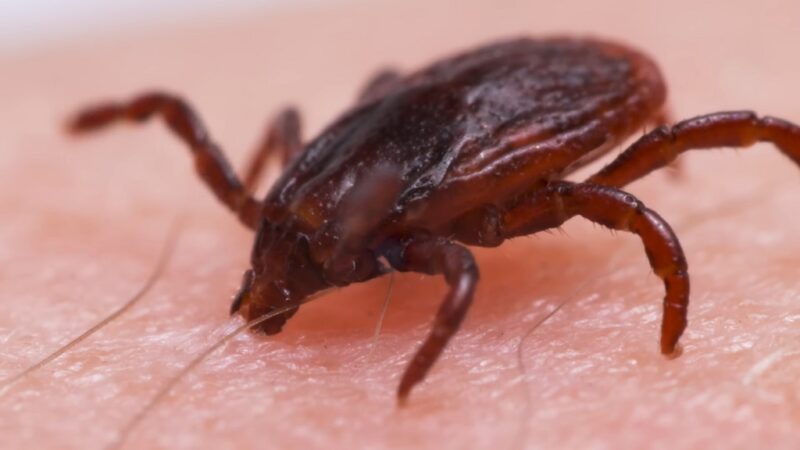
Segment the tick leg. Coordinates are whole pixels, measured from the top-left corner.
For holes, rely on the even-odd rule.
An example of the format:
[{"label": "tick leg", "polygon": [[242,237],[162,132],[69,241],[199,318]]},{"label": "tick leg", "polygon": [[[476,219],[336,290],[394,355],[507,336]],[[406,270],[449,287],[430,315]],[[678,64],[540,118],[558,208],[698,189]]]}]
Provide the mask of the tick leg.
[{"label": "tick leg", "polygon": [[498,230],[494,231],[506,238],[525,235],[559,226],[570,218],[579,215],[589,220],[613,229],[632,232],[638,235],[642,241],[652,269],[663,280],[666,292],[663,303],[663,319],[661,333],[661,350],[663,354],[673,354],[676,345],[687,324],[687,315],[690,287],[686,260],[679,242],[671,227],[655,212],[647,208],[634,196],[614,188],[599,185],[556,182],[546,188],[536,190],[520,199],[514,206],[498,215],[496,219],[488,222],[497,224]]},{"label": "tick leg", "polygon": [[364,176],[363,180],[343,199],[335,220],[330,222],[328,229],[324,229],[319,235],[319,241],[314,244],[322,248],[333,248],[332,254],[327,258],[324,266],[326,280],[335,285],[343,285],[372,278],[383,272],[369,245],[373,232],[390,214],[403,185],[402,177],[400,172],[388,166],[379,166]]},{"label": "tick leg", "polygon": [[292,106],[281,111],[270,123],[264,136],[249,162],[244,172],[244,185],[246,190],[251,193],[256,190],[258,181],[270,156],[277,153],[281,160],[281,165],[286,165],[291,159],[302,151],[301,120],[298,111]]},{"label": "tick leg", "polygon": [[[654,118],[651,125],[655,127],[664,126],[675,123],[674,115],[670,107],[666,106]],[[667,165],[671,170],[668,175],[674,180],[678,180],[681,179],[685,171],[685,166],[682,159],[677,158]]]},{"label": "tick leg", "polygon": [[150,93],[136,97],[128,103],[110,103],[100,104],[80,111],[68,124],[69,130],[74,133],[81,133],[98,130],[118,121],[129,121],[142,122],[156,115],[160,115],[171,130],[189,146],[193,154],[197,172],[220,200],[237,215],[241,222],[252,229],[256,229],[262,205],[246,191],[218,146],[210,138],[205,127],[190,106],[178,97],[163,93]]},{"label": "tick leg", "polygon": [[358,97],[358,103],[367,103],[385,95],[398,86],[402,76],[396,70],[390,69],[383,69],[372,77],[361,91]]},{"label": "tick leg", "polygon": [[753,112],[743,111],[741,112],[720,112],[685,120],[671,127],[664,126],[657,128],[640,138],[601,171],[589,178],[586,182],[611,186],[622,187],[673,161],[679,154],[692,149],[706,149],[720,147],[746,147],[759,142],[770,142],[797,164],[800,164],[800,127],[784,120],[771,117],[760,118]]},{"label": "tick leg", "polygon": [[475,287],[479,277],[477,266],[470,251],[466,248],[443,239],[413,240],[388,251],[387,258],[394,267],[401,271],[412,271],[430,274],[442,274],[451,288],[435,317],[432,329],[404,372],[397,392],[399,403],[404,403],[413,387],[422,381],[462,322],[472,302]]}]

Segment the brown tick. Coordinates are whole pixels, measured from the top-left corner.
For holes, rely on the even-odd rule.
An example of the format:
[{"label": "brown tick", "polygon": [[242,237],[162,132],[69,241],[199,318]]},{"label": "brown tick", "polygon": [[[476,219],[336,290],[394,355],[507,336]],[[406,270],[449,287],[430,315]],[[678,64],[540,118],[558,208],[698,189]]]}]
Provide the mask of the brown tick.
[{"label": "brown tick", "polygon": [[[555,38],[509,40],[459,54],[407,75],[384,71],[367,85],[356,104],[308,143],[301,139],[299,114],[289,107],[275,118],[241,182],[190,106],[177,96],[161,93],[145,94],[126,103],[106,103],[84,110],[69,124],[73,132],[96,130],[119,120],[142,121],[159,114],[191,150],[200,176],[219,199],[256,233],[251,265],[230,310],[251,319],[294,304],[323,289],[365,281],[394,270],[443,275],[451,288],[434,319],[432,331],[411,361],[400,382],[398,396],[401,401],[423,379],[462,322],[471,304],[479,270],[467,245],[494,247],[507,239],[557,227],[576,215],[613,229],[629,231],[640,236],[652,268],[665,284],[660,350],[671,355],[686,325],[690,286],[686,260],[677,238],[663,218],[620,188],[671,162],[685,150],[719,147],[745,147],[760,141],[771,142],[796,163],[800,163],[800,127],[780,119],[756,116],[753,112],[720,112],[689,119],[672,126],[660,126],[641,137],[602,170],[581,183],[563,181],[566,175],[620,144],[627,137],[661,118],[667,90],[658,68],[647,56],[623,45],[590,39]],[[287,167],[262,202],[251,195],[269,155],[279,154]],[[297,307],[257,326],[265,334],[278,333]]]}]

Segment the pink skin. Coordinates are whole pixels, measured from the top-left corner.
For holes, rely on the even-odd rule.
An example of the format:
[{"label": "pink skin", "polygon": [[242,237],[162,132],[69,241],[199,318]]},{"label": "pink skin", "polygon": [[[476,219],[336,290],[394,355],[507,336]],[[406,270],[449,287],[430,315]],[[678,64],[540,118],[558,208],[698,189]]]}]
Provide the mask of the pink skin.
[{"label": "pink skin", "polygon": [[[623,2],[575,17],[576,5],[487,7],[467,2],[449,31],[440,29],[450,10],[437,5],[421,20],[410,6],[376,6],[273,17],[225,26],[177,30],[97,47],[91,43],[2,59],[0,156],[0,299],[0,380],[16,374],[95,323],[138,290],[154,266],[166,232],[177,215],[186,216],[174,256],[154,288],[134,309],[69,353],[14,386],[0,401],[0,448],[101,448],[107,446],[167,380],[223,333],[242,323],[225,315],[246,264],[252,236],[214,200],[192,173],[186,150],[158,126],[115,130],[90,139],[69,140],[57,128],[65,113],[89,100],[132,94],[149,87],[171,87],[187,95],[234,161],[242,161],[261,130],[266,112],[295,99],[313,132],[350,100],[368,74],[384,62],[408,67],[489,36],[580,29],[623,38],[653,53],[667,72],[676,117],[741,107],[800,121],[799,62],[785,57],[800,7],[792,1],[773,13],[727,2],[725,21],[714,7],[684,1],[653,9],[634,1],[632,13]],[[396,409],[394,394],[402,369],[425,333],[446,288],[442,278],[398,275],[380,340],[371,338],[389,278],[349,287],[303,307],[281,334],[270,338],[242,335],[195,369],[130,433],[130,448],[320,448],[324,447],[581,448],[591,447],[638,448],[793,448],[800,425],[800,301],[797,282],[800,191],[797,170],[766,145],[740,152],[724,151],[691,154],[677,183],[663,170],[629,189],[673,224],[686,251],[694,286],[683,356],[668,361],[657,351],[662,283],[650,273],[638,239],[573,220],[561,232],[520,239],[493,250],[476,250],[482,273],[477,299],[463,328],[405,409]],[[415,19],[415,34],[404,34],[404,27]]]}]

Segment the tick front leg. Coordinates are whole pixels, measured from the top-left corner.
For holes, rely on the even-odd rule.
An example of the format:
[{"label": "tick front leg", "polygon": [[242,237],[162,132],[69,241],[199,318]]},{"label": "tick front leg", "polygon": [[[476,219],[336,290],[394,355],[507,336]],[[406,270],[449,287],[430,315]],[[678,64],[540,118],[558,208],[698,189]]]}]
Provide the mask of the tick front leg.
[{"label": "tick front leg", "polygon": [[393,69],[383,69],[372,77],[367,83],[358,96],[358,103],[363,104],[381,97],[387,94],[396,87],[398,86],[401,79],[399,72]]},{"label": "tick front leg", "polygon": [[800,164],[800,127],[784,120],[771,117],[759,118],[754,112],[745,111],[741,112],[721,112],[689,119],[670,127],[663,126],[655,129],[639,139],[602,170],[587,180],[588,183],[601,184],[609,186],[622,187],[672,162],[680,154],[691,149],[707,149],[721,147],[746,147],[759,142],[770,142],[797,164]]},{"label": "tick front leg", "polygon": [[411,361],[403,375],[398,390],[398,400],[401,405],[405,402],[412,388],[423,380],[461,324],[472,302],[475,287],[479,277],[477,266],[470,251],[466,248],[443,239],[413,240],[388,251],[387,258],[396,270],[421,272],[428,274],[442,274],[451,288],[435,317],[432,329],[428,336]]},{"label": "tick front leg", "polygon": [[389,166],[380,166],[372,169],[371,173],[365,175],[358,185],[348,192],[338,208],[337,217],[320,230],[312,243],[312,249],[328,249],[329,255],[318,255],[318,259],[324,260],[324,274],[327,281],[334,285],[344,285],[359,281],[364,281],[384,273],[384,268],[378,263],[370,244],[379,225],[389,217],[403,186],[402,172]]},{"label": "tick front leg", "polygon": [[256,190],[257,185],[267,161],[271,155],[278,154],[281,160],[281,164],[285,165],[302,151],[301,118],[296,108],[290,107],[282,110],[270,123],[264,136],[249,162],[244,172],[244,184],[247,191],[252,193]]},{"label": "tick front leg", "polygon": [[647,208],[635,197],[625,192],[606,186],[557,182],[543,189],[537,190],[519,200],[514,206],[498,215],[494,221],[500,229],[496,232],[506,238],[525,235],[560,226],[568,219],[577,215],[615,230],[629,231],[638,235],[642,241],[652,269],[663,280],[666,292],[663,303],[664,313],[661,334],[661,353],[668,355],[674,352],[678,341],[687,324],[687,315],[690,287],[686,260],[678,239],[670,227],[658,214]]},{"label": "tick front leg", "polygon": [[236,175],[219,147],[211,140],[205,127],[190,106],[180,98],[164,93],[150,93],[136,97],[128,103],[106,103],[87,108],[79,112],[68,124],[69,130],[74,133],[83,133],[98,130],[118,121],[126,121],[142,122],[156,115],[160,115],[172,131],[189,146],[193,154],[197,172],[220,200],[237,215],[241,222],[252,229],[256,228],[260,218],[261,204],[249,195]]}]

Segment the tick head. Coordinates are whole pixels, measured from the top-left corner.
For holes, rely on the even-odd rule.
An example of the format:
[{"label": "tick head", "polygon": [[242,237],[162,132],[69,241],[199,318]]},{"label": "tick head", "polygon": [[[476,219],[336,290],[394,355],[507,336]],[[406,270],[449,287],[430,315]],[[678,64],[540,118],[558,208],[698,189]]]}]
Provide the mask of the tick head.
[{"label": "tick head", "polygon": [[297,300],[293,304],[291,294],[285,289],[281,289],[273,282],[265,282],[263,277],[258,278],[252,268],[245,272],[241,286],[231,305],[230,313],[234,314],[238,312],[249,322],[266,316],[273,315],[257,325],[253,327],[254,330],[268,335],[278,334],[286,322],[297,310]]},{"label": "tick head", "polygon": [[270,316],[252,328],[255,331],[270,335],[278,333],[289,318],[295,314],[302,301],[311,295],[331,286],[322,277],[322,267],[310,258],[308,242],[305,237],[296,233],[274,232],[263,229],[258,232],[251,259],[252,268],[245,272],[241,286],[231,305],[231,314],[239,313],[248,321]]}]

